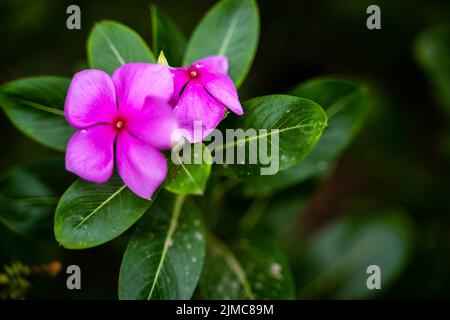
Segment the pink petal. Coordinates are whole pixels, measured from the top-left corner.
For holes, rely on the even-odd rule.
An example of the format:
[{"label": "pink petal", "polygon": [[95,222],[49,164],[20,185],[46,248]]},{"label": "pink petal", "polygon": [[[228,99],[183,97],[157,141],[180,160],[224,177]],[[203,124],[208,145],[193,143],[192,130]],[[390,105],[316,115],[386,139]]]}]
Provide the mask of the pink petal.
[{"label": "pink petal", "polygon": [[82,129],[76,132],[68,143],[66,153],[66,169],[84,179],[92,182],[101,183],[108,181],[112,174],[114,161],[114,143],[116,132],[111,125],[98,125],[86,129]]},{"label": "pink petal", "polygon": [[70,125],[76,128],[83,128],[91,126],[98,123],[111,123],[113,120],[117,111],[115,90],[113,82],[110,76],[103,71],[90,69],[82,71],[74,75],[67,93],[65,104],[65,116]]},{"label": "pink petal", "polygon": [[146,97],[149,96],[155,97],[168,102],[173,93],[173,83],[171,74],[168,67],[160,64],[138,63],[128,63],[118,68],[114,73],[112,77],[116,90],[119,103],[119,110],[126,112],[130,109],[138,109],[142,108]]},{"label": "pink petal", "polygon": [[208,77],[204,80],[201,81],[205,87],[210,94],[225,105],[233,112],[238,115],[242,115],[244,112],[241,104],[239,100],[237,91],[232,80],[226,75],[215,76],[213,75],[208,75]]},{"label": "pink petal", "polygon": [[125,130],[122,130],[118,136],[116,147],[116,159],[118,172],[120,176],[129,189],[139,196],[146,199],[151,199],[153,194],[164,180],[167,172],[167,164],[164,155],[158,150],[154,148],[134,137]]},{"label": "pink petal", "polygon": [[[183,92],[178,105],[174,108],[178,121],[180,127],[187,130],[189,134],[187,138],[190,142],[194,143],[202,141],[220,122],[223,119],[226,109],[222,104],[210,96],[205,90],[201,84],[195,83],[189,83]],[[194,132],[194,127],[201,129],[201,132]]]},{"label": "pink petal", "polygon": [[210,56],[194,62],[192,65],[196,68],[200,69],[204,68],[207,72],[215,74],[219,74],[226,75],[228,72],[228,59],[224,56],[219,55],[217,56]]},{"label": "pink petal", "polygon": [[172,68],[170,69],[173,79],[173,95],[171,99],[171,105],[175,106],[179,99],[182,90],[189,80],[189,78],[188,73],[187,75],[188,69],[184,67],[182,68]]},{"label": "pink petal", "polygon": [[137,112],[128,114],[128,117],[126,121],[126,129],[135,137],[158,149],[167,149],[172,147],[171,135],[178,126],[177,120],[175,114],[170,106],[166,102],[149,96],[145,101],[143,108]]}]

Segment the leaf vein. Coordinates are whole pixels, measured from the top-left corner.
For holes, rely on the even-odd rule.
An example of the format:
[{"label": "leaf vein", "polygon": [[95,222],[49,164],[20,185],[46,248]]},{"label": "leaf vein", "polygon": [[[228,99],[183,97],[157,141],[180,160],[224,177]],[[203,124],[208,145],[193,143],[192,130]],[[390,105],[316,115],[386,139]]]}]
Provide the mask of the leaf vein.
[{"label": "leaf vein", "polygon": [[123,185],[115,192],[104,201],[98,206],[90,213],[79,222],[74,228],[75,229],[79,228],[82,225],[104,206],[121,192],[126,188],[126,185]]}]

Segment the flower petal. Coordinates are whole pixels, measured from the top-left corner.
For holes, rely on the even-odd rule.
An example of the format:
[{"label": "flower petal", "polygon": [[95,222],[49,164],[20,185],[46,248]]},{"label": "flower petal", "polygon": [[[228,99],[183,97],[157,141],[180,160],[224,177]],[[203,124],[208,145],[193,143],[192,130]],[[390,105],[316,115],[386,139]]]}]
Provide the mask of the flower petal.
[{"label": "flower petal", "polygon": [[66,169],[84,179],[92,182],[101,183],[108,181],[112,174],[114,162],[114,143],[116,132],[110,125],[98,125],[86,129],[82,129],[76,132],[68,143],[66,153]]},{"label": "flower petal", "polygon": [[139,196],[146,199],[151,199],[153,194],[164,180],[167,172],[167,164],[164,155],[158,150],[134,137],[125,130],[122,130],[118,136],[116,147],[116,159],[118,172],[120,176],[129,189]]},{"label": "flower petal", "polygon": [[142,109],[129,114],[126,123],[127,130],[135,137],[158,149],[167,149],[172,147],[171,135],[178,126],[177,120],[175,114],[170,106],[166,102],[156,98],[148,97],[145,101],[144,105]]},{"label": "flower petal", "polygon": [[204,68],[207,72],[215,74],[219,74],[226,75],[228,72],[228,60],[225,56],[219,55],[215,56],[209,56],[202,59],[194,62],[192,65],[196,68],[200,69]]},{"label": "flower petal", "polygon": [[65,116],[70,125],[76,128],[85,128],[98,123],[112,123],[117,111],[116,102],[116,95],[114,85],[110,76],[105,72],[98,70],[91,69],[79,72],[74,75],[67,93],[65,104]]},{"label": "flower petal", "polygon": [[170,102],[171,105],[174,106],[176,105],[180,97],[181,92],[185,85],[188,83],[189,79],[187,72],[188,69],[184,67],[180,68],[172,68],[170,69],[173,79],[173,95]]},{"label": "flower petal", "polygon": [[239,100],[237,91],[232,80],[226,75],[220,75],[218,76],[210,75],[202,82],[205,87],[210,94],[226,106],[233,112],[238,115],[242,115],[244,112],[241,104]]},{"label": "flower petal", "polygon": [[226,110],[225,106],[210,96],[205,90],[201,84],[195,83],[196,84],[189,83],[186,87],[181,96],[179,103],[174,109],[180,127],[187,130],[190,134],[186,138],[192,143],[200,142],[218,125],[223,118]]},{"label": "flower petal", "polygon": [[112,77],[116,90],[119,103],[119,110],[126,113],[130,108],[138,109],[142,108],[146,97],[149,96],[155,97],[168,102],[173,93],[173,83],[171,74],[168,67],[160,64],[140,63],[128,63],[118,68],[114,73]]}]

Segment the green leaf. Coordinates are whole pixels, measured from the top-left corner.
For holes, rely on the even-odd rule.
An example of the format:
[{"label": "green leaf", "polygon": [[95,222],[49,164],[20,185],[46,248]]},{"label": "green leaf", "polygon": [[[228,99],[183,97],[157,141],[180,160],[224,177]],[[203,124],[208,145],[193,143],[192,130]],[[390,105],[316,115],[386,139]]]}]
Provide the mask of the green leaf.
[{"label": "green leaf", "polygon": [[366,97],[366,88],[359,84],[348,80],[326,77],[320,77],[308,81],[300,85],[291,92],[293,95],[313,100],[323,107],[327,114],[328,124],[315,148],[311,152],[301,163],[289,169],[272,176],[261,176],[244,182],[244,191],[247,196],[262,195],[282,189],[301,182],[307,179],[324,174],[338,156],[349,144],[353,140],[363,123],[368,110],[368,101]]},{"label": "green leaf", "polygon": [[120,235],[136,222],[145,212],[150,206],[152,202],[141,198],[137,196],[126,187],[118,176],[114,175],[108,183],[102,184],[91,183],[80,179],[75,182],[63,195],[58,204],[55,215],[55,223],[54,228],[56,240],[66,248],[75,249],[89,248],[106,242]]},{"label": "green leaf", "polygon": [[174,21],[161,9],[157,5],[152,5],[151,8],[152,33],[153,47],[154,52],[157,53],[163,50],[170,65],[175,66],[181,66],[182,60],[186,46],[186,38]]},{"label": "green leaf", "polygon": [[[226,169],[223,170],[225,174],[240,178],[246,178],[257,175],[273,173],[278,169],[285,170],[297,164],[304,159],[313,148],[319,139],[327,123],[327,118],[325,113],[319,105],[312,101],[306,99],[284,95],[272,95],[251,99],[244,104],[245,115],[239,119],[237,126],[248,134],[235,137],[234,141],[210,149],[216,158],[221,156],[217,156],[217,152],[222,152]],[[243,153],[245,149],[245,159],[239,159],[238,155]],[[234,152],[234,161],[229,161],[232,156]],[[266,157],[261,157],[261,153],[266,153]],[[267,146],[267,152],[263,152],[265,146]],[[252,135],[248,130],[255,130]],[[235,136],[240,133],[236,130]],[[264,164],[270,160],[269,164]],[[230,155],[227,160],[227,154]],[[266,129],[266,131],[259,130]]]},{"label": "green leaf", "polygon": [[173,159],[169,163],[169,168],[164,187],[169,191],[173,193],[186,195],[190,194],[197,195],[202,195],[204,191],[210,174],[212,161],[210,151],[203,144],[199,143],[200,144],[189,145],[189,155],[178,154],[177,152],[172,152]]},{"label": "green leaf", "polygon": [[368,274],[366,269],[371,265],[378,265],[381,270],[381,289],[385,291],[405,267],[412,248],[412,229],[411,222],[404,213],[393,211],[385,211],[377,212],[372,215],[361,215],[346,217],[323,229],[312,238],[301,255],[305,261],[303,269],[299,270],[303,283],[300,293],[301,298],[322,298],[353,299],[363,299],[375,294],[377,290],[368,290],[367,285]]},{"label": "green leaf", "polygon": [[207,299],[284,299],[295,299],[295,293],[292,276],[290,270],[287,260],[278,248],[271,242],[265,239],[253,237],[254,238],[242,238],[231,249],[213,237],[208,237],[207,254],[203,270],[200,281],[200,287],[203,297]]},{"label": "green leaf", "polygon": [[257,6],[255,0],[222,0],[217,3],[204,17],[194,31],[189,41],[184,60],[183,65],[188,65],[197,60],[212,55],[226,55],[229,61],[229,73],[238,88],[242,82],[243,82],[252,64],[257,48],[259,36],[259,15]]},{"label": "green leaf", "polygon": [[119,23],[112,21],[103,21],[96,24],[89,36],[87,47],[87,52],[89,64],[91,68],[99,69],[111,74],[119,67],[125,63],[136,62],[146,62],[153,63],[156,61],[153,54],[144,41],[137,33],[128,27]]},{"label": "green leaf", "polygon": [[64,105],[65,97],[70,81],[69,79],[58,77],[34,77],[17,80],[4,84],[0,88],[0,104],[7,116],[19,130],[32,139],[44,145],[60,151],[64,151],[68,141],[75,131],[66,121],[64,115]]},{"label": "green leaf", "polygon": [[[300,193],[294,193],[288,194],[274,198],[268,197],[258,198],[254,199],[251,207],[241,219],[242,230],[251,230],[253,229],[275,238],[278,242],[283,244],[290,241],[293,231],[297,236],[298,232],[296,222],[303,213],[303,209],[308,201]],[[250,222],[247,226],[244,224]]]},{"label": "green leaf", "polygon": [[440,104],[445,108],[445,112],[450,116],[450,63],[449,59],[450,53],[450,25],[447,24],[429,29],[422,33],[416,40],[415,47],[416,59],[422,67],[427,73],[437,92]]},{"label": "green leaf", "polygon": [[161,299],[167,300],[172,299],[190,299],[196,287],[202,268],[205,252],[205,231],[200,213],[193,204],[188,201],[184,201],[184,196],[170,197],[163,195],[157,205],[153,206],[139,223],[131,238],[124,255],[121,267],[119,281],[119,299],[126,299],[154,300]]},{"label": "green leaf", "polygon": [[35,238],[46,238],[46,235],[51,235],[51,228],[53,224],[53,214],[59,199],[63,192],[70,184],[74,178],[64,169],[64,159],[53,159],[51,160],[41,161],[30,165],[14,168],[1,178],[0,183],[0,221],[10,229],[26,237]]}]

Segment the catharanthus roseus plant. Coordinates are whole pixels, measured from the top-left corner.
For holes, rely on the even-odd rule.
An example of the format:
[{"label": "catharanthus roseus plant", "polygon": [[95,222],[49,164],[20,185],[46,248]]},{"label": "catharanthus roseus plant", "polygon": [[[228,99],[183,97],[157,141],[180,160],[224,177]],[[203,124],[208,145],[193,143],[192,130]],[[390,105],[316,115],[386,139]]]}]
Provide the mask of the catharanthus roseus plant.
[{"label": "catharanthus roseus plant", "polygon": [[118,68],[111,78],[107,73],[97,70],[87,70],[77,73],[74,77],[68,91],[65,106],[65,115],[69,123],[78,130],[68,143],[66,154],[66,169],[86,180],[98,183],[106,183],[112,175],[115,161],[120,176],[129,189],[142,198],[150,199],[165,177],[167,170],[166,160],[160,149],[170,148],[172,134],[177,127],[177,121],[168,104],[173,91],[172,79],[169,70],[160,64],[128,63]]},{"label": "catharanthus roseus plant", "polygon": [[[54,221],[55,240],[68,249],[84,249],[103,244],[122,235],[128,229],[131,233],[120,270],[118,296],[122,299],[190,299],[197,288],[198,296],[209,299],[290,299],[296,296],[289,264],[283,252],[265,233],[254,229],[259,217],[251,211],[234,224],[232,241],[222,241],[221,221],[234,218],[222,201],[227,191],[258,197],[324,174],[324,164],[332,162],[349,142],[359,127],[364,114],[363,107],[364,87],[351,81],[325,77],[306,81],[289,93],[243,99],[237,92],[249,72],[256,52],[259,36],[259,15],[255,0],[220,0],[202,19],[188,40],[174,22],[158,8],[152,8],[153,51],[135,31],[117,22],[103,21],[96,24],[89,35],[87,57],[89,68],[73,75],[71,79],[56,77],[39,77],[23,79],[4,84],[0,89],[0,104],[8,116],[19,129],[36,141],[65,153],[65,164],[55,165],[55,175],[67,176],[65,169],[79,177],[62,194],[52,190],[66,186],[60,182],[48,187],[50,197],[58,197]],[[277,169],[265,177],[263,173],[271,164],[260,160],[260,145],[267,146]],[[223,162],[214,162],[216,153],[223,150],[232,155]],[[231,140],[213,140],[221,133],[235,132]],[[182,143],[184,155],[174,157],[173,146]],[[163,52],[169,59],[156,61],[154,53]],[[30,231],[22,223],[18,228],[25,232]],[[41,212],[53,214],[52,206]],[[7,219],[8,225],[14,225],[14,219]]]}]

